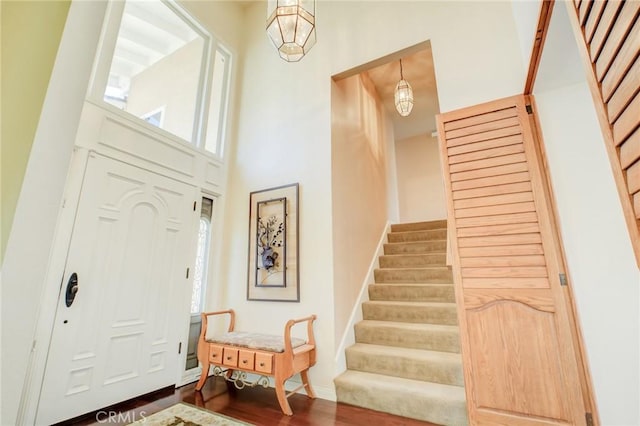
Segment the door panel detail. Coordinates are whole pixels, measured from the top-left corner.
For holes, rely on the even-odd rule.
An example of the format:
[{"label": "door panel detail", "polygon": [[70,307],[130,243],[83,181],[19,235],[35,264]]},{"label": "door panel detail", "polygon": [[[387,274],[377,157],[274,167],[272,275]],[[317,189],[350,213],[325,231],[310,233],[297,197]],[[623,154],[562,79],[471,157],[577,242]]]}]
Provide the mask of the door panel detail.
[{"label": "door panel detail", "polygon": [[178,356],[175,350],[183,332],[179,327],[183,322],[170,320],[188,317],[189,288],[183,274],[185,264],[189,264],[189,247],[193,227],[191,205],[195,192],[195,187],[93,153],[89,158],[68,254],[66,271],[76,271],[82,282],[74,302],[67,309],[65,291],[60,295],[36,423],[49,424],[77,416],[175,383]]},{"label": "door panel detail", "polygon": [[530,126],[524,96],[518,96],[438,115],[438,127],[448,206],[448,216],[461,338],[470,424],[537,425],[585,424],[576,354],[572,342],[573,318],[567,310],[559,280],[560,265],[541,169]]}]

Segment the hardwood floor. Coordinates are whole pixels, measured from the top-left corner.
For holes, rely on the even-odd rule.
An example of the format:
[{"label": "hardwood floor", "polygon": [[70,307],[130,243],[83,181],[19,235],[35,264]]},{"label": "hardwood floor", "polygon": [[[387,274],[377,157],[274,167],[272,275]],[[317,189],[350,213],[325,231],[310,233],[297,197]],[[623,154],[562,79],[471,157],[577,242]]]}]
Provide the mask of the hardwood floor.
[{"label": "hardwood floor", "polygon": [[273,389],[260,387],[237,390],[219,379],[210,378],[201,393],[195,391],[195,383],[177,389],[169,388],[128,401],[58,425],[122,425],[149,415],[180,402],[192,404],[240,420],[260,426],[276,425],[289,426],[316,425],[320,426],[337,425],[415,426],[437,426],[430,423],[410,419],[317,398],[313,400],[301,394],[292,395],[289,400],[294,416],[286,416],[281,411]]}]

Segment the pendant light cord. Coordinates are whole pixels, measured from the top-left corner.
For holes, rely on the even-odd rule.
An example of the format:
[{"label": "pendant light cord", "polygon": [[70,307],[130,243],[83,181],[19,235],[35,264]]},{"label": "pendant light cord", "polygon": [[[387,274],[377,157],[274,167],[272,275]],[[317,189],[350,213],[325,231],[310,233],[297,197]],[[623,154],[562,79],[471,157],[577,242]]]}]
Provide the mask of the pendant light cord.
[{"label": "pendant light cord", "polygon": [[400,59],[400,60],[400,66],[401,80],[405,79],[403,77],[402,59]]}]

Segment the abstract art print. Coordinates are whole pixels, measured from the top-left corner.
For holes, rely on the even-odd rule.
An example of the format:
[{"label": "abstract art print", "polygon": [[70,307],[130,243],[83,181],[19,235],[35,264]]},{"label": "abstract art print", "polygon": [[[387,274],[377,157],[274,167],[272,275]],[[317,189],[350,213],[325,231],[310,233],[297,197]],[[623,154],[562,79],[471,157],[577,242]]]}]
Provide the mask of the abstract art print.
[{"label": "abstract art print", "polygon": [[247,290],[247,300],[287,301],[299,302],[298,237],[298,183],[257,191],[250,193],[248,281]]}]

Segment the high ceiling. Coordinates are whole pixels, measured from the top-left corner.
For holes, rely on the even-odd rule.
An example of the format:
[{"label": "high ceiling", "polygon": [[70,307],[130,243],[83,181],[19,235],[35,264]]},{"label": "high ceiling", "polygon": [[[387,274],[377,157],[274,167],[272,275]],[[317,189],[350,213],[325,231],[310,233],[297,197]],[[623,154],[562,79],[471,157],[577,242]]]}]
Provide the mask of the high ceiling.
[{"label": "high ceiling", "polygon": [[370,69],[366,71],[376,87],[377,92],[393,122],[395,138],[400,140],[420,134],[430,134],[436,130],[435,115],[439,113],[439,108],[431,47],[427,45],[424,49],[412,54],[402,57],[402,69],[404,78],[412,86],[414,95],[414,105],[411,114],[404,118],[396,111],[394,101],[394,93],[395,87],[400,78],[400,65],[399,60],[394,60]]}]

